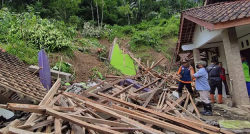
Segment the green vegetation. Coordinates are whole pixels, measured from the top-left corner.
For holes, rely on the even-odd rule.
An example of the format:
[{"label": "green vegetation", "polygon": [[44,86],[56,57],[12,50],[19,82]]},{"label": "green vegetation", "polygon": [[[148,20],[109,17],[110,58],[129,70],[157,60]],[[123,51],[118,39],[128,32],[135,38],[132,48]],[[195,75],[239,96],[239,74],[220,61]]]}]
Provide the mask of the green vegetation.
[{"label": "green vegetation", "polygon": [[178,34],[178,30],[180,19],[179,11],[183,10],[201,5],[203,0],[41,0],[37,1],[23,0],[14,1],[4,0],[0,3],[2,8],[0,11],[0,46],[6,49],[10,53],[29,64],[37,64],[37,54],[40,49],[45,49],[46,52],[51,53],[55,53],[59,52],[71,57],[74,55],[72,50],[81,48],[86,49],[96,49],[100,48],[104,50],[100,55],[100,60],[106,52],[105,47],[99,44],[98,39],[107,38],[111,41],[116,37],[130,40],[130,50],[138,55],[136,56],[143,58],[152,59],[152,56],[146,51],[153,49],[164,54],[168,59],[170,59],[173,46],[172,45],[176,40]]},{"label": "green vegetation", "polygon": [[69,73],[73,73],[72,69],[72,65],[66,62],[62,61],[61,66],[61,68],[60,65],[60,61],[58,61],[52,69],[55,70],[59,71],[59,67],[60,69],[60,71],[63,72]]}]

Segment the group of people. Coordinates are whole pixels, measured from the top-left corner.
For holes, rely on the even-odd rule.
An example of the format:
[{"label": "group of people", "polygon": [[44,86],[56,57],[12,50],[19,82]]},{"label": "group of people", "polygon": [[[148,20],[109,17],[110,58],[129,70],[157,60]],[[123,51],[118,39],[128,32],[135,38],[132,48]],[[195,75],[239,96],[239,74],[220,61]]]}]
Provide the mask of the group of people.
[{"label": "group of people", "polygon": [[[200,61],[196,62],[196,68],[199,70],[195,73],[194,74],[194,69],[191,65],[190,66],[188,61],[184,60],[183,60],[181,65],[177,73],[180,79],[179,82],[178,89],[179,97],[183,96],[182,95],[182,91],[184,86],[188,89],[188,92],[192,95],[194,92],[192,88],[191,83],[193,81],[195,82],[196,90],[199,92],[200,98],[203,103],[204,111],[201,112],[201,114],[207,116],[211,116],[213,115],[212,110],[211,103],[215,103],[215,102],[214,96],[216,88],[218,91],[218,99],[217,103],[221,104],[223,103],[222,98],[222,90],[223,85],[224,85],[226,92],[227,95],[229,95],[229,89],[226,82],[225,71],[221,62],[217,62],[214,60],[211,61],[211,65],[207,66],[206,62],[204,61]],[[243,69],[248,90],[250,89],[250,87],[249,66],[245,56],[241,55]],[[250,92],[248,92],[248,93],[250,97]]]}]

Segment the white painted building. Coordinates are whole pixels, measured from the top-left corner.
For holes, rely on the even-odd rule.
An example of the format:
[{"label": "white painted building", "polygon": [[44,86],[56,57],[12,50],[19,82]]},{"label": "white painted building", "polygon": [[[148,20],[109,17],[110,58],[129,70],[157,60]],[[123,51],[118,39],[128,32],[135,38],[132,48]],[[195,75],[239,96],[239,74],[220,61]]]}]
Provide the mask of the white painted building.
[{"label": "white painted building", "polygon": [[[222,62],[228,76],[228,80],[232,78],[233,84],[233,96],[235,104],[240,107],[245,105],[249,105],[249,98],[244,77],[240,53],[245,53],[250,61],[250,0],[242,0],[240,1],[235,1],[218,3],[214,3],[201,7],[189,9],[182,12],[181,17],[181,23],[179,33],[179,39],[176,48],[177,60],[179,59],[177,54],[186,53],[190,53],[189,58],[190,60],[193,56],[194,61],[197,61],[201,59],[201,53],[203,54],[202,59],[207,61],[209,65],[212,58],[216,59],[221,62]],[[206,0],[211,3],[212,0]]]}]

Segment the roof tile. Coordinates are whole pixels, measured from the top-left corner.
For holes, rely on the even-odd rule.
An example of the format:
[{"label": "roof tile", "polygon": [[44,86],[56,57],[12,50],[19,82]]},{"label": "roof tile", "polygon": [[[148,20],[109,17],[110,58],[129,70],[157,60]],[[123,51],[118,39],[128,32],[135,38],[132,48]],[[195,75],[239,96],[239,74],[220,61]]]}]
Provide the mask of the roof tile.
[{"label": "roof tile", "polygon": [[0,86],[11,90],[15,92],[23,95],[38,101],[41,101],[45,95],[46,93],[46,89],[44,88],[43,87],[39,80],[39,78],[31,73],[25,66],[23,62],[19,61],[20,60],[16,57],[7,53],[8,52],[1,52],[0,50]]},{"label": "roof tile", "polygon": [[242,1],[227,2],[223,2],[219,3],[211,4],[207,6],[189,9],[182,12],[185,14],[211,23],[215,23],[224,22],[237,19],[245,18],[250,16],[250,0],[240,0]]}]

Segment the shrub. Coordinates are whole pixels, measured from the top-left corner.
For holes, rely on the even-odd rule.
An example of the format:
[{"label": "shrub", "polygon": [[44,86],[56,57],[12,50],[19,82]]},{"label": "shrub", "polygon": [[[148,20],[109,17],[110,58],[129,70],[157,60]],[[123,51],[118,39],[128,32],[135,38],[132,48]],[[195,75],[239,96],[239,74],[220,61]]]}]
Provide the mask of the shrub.
[{"label": "shrub", "polygon": [[57,52],[70,47],[71,46],[71,42],[75,36],[76,35],[76,31],[74,27],[67,27],[61,20],[61,22],[53,20],[43,19],[33,13],[25,12],[21,14],[11,13],[7,10],[1,10],[0,13],[0,20],[1,24],[0,25],[4,28],[0,31],[2,44],[3,43],[7,43],[14,44],[23,41],[24,45],[36,49],[44,49],[47,51],[53,52]]},{"label": "shrub", "polygon": [[89,22],[88,22],[84,23],[84,25],[82,31],[82,36],[84,37],[95,38],[99,38],[104,34],[104,30],[103,32],[102,28],[95,27],[94,25]]}]

